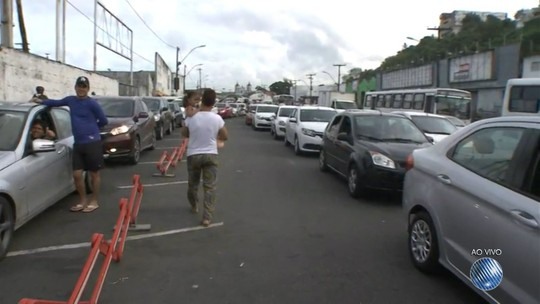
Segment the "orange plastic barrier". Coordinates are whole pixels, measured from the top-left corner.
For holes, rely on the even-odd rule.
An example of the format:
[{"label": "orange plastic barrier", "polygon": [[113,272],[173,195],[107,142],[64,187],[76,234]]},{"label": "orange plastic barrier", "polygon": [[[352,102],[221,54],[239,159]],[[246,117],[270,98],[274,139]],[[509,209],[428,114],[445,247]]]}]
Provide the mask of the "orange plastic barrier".
[{"label": "orange plastic barrier", "polygon": [[159,160],[156,165],[159,172],[152,175],[158,177],[175,177],[175,174],[167,173],[170,167],[176,168],[178,161],[182,159],[184,155],[187,148],[188,139],[183,139],[180,146],[173,149],[172,153],[170,154],[165,151],[162,154]]}]

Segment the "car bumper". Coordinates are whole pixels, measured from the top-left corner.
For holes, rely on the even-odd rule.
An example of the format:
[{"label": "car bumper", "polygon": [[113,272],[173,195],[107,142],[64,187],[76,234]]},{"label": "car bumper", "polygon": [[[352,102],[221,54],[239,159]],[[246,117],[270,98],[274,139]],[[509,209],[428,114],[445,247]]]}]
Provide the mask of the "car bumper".
[{"label": "car bumper", "polygon": [[285,130],[286,130],[285,126],[278,126],[275,130],[276,135],[281,137],[285,136]]},{"label": "car bumper", "polygon": [[362,179],[363,183],[367,188],[379,190],[390,191],[396,191],[400,192],[403,190],[403,186],[405,174],[405,169],[401,168],[395,169],[388,169],[373,165],[365,171],[365,175]]},{"label": "car bumper", "polygon": [[262,119],[254,119],[253,122],[253,126],[256,128],[265,128],[269,129],[271,126],[271,121]]},{"label": "car bumper", "polygon": [[322,137],[318,136],[314,136],[314,137],[301,134],[298,138],[301,151],[308,152],[318,152],[321,150],[322,142]]},{"label": "car bumper", "polygon": [[120,158],[128,156],[132,153],[133,147],[133,138],[131,134],[122,134],[114,136],[102,136],[103,148],[103,157],[106,159],[116,158]]}]

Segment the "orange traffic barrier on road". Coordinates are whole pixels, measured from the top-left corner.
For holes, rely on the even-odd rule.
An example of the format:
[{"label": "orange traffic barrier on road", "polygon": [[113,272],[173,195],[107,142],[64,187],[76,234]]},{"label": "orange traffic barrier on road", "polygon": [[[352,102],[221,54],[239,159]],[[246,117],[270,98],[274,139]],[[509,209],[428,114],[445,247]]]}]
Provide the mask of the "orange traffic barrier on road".
[{"label": "orange traffic barrier on road", "polygon": [[[97,297],[94,302],[90,301],[84,302],[80,301],[94,267],[100,254],[100,250],[104,235],[95,233],[92,237],[90,253],[86,261],[82,271],[68,300],[66,301],[57,301],[23,298],[17,303],[22,304],[58,304],[97,303]],[[101,284],[97,284],[93,290],[92,295],[97,294],[99,297],[99,294],[103,285],[103,281],[98,279],[97,283],[101,282]],[[108,267],[109,262],[105,259],[103,266]]]},{"label": "orange traffic barrier on road", "polygon": [[169,168],[171,167],[175,168],[179,160],[183,159],[183,157],[187,148],[188,139],[183,139],[179,147],[175,147],[170,155],[167,151],[163,152],[159,160],[156,165],[159,173],[154,173],[153,176],[158,177],[175,177],[176,174],[168,173]]},{"label": "orange traffic barrier on road", "polygon": [[138,215],[142,200],[144,191],[143,185],[140,180],[140,175],[133,175],[133,187],[129,197],[128,204],[130,212],[129,225],[128,229],[131,231],[146,231],[151,230],[151,224],[142,224],[138,223],[137,218],[138,220]]}]

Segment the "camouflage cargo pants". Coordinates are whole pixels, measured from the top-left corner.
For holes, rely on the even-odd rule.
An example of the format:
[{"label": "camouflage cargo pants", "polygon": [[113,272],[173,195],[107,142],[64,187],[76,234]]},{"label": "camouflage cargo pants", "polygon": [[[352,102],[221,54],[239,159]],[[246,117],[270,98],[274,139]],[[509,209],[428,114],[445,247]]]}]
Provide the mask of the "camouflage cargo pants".
[{"label": "camouflage cargo pants", "polygon": [[187,157],[188,177],[188,190],[187,194],[189,203],[193,207],[197,207],[199,200],[198,192],[201,176],[202,173],[203,181],[204,198],[203,205],[204,203],[203,219],[211,220],[215,209],[216,195],[217,171],[218,163],[216,154],[199,154],[197,155],[192,155]]}]

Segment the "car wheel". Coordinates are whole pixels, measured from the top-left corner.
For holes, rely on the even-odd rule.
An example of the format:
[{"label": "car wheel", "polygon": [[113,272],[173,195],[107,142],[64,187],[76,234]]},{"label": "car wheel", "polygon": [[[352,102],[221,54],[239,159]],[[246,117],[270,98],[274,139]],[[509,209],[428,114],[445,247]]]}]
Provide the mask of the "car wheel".
[{"label": "car wheel", "polygon": [[325,172],[329,171],[328,170],[328,168],[326,160],[326,156],[324,150],[321,149],[320,153],[319,154],[319,167],[320,171]]},{"label": "car wheel", "polygon": [[164,135],[164,128],[162,124],[161,124],[156,131],[156,135],[158,140],[159,140],[163,139]]},{"label": "car wheel", "polygon": [[295,135],[294,142],[294,151],[296,155],[301,155],[302,153],[302,151],[301,151],[298,138]]},{"label": "car wheel", "polygon": [[359,176],[359,171],[357,165],[353,164],[352,164],[349,169],[347,178],[348,182],[348,191],[351,196],[355,198],[358,198],[364,191],[363,186],[359,184],[360,179]]},{"label": "car wheel", "polygon": [[435,229],[431,218],[427,212],[420,212],[415,214],[414,213],[412,220],[409,225],[408,249],[411,260],[414,266],[421,271],[427,273],[435,273],[440,270],[438,241]]},{"label": "car wheel", "polygon": [[136,137],[134,141],[134,142],[131,155],[129,159],[129,162],[134,165],[138,163],[140,158],[141,149],[141,145],[139,137]]},{"label": "car wheel", "polygon": [[290,143],[287,138],[287,134],[285,134],[284,139],[284,145],[287,147],[291,146],[290,145]]},{"label": "car wheel", "polygon": [[93,191],[91,174],[87,171],[83,171],[83,178],[86,191],[87,194],[91,194]]},{"label": "car wheel", "polygon": [[0,197],[0,260],[6,256],[13,235],[15,223],[15,219],[11,205],[8,200],[4,197]]}]

